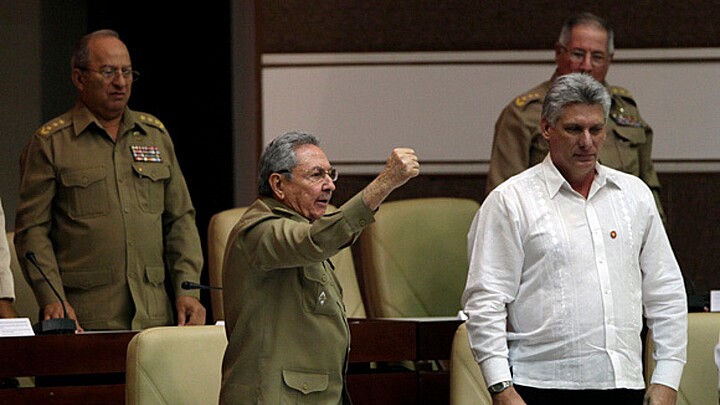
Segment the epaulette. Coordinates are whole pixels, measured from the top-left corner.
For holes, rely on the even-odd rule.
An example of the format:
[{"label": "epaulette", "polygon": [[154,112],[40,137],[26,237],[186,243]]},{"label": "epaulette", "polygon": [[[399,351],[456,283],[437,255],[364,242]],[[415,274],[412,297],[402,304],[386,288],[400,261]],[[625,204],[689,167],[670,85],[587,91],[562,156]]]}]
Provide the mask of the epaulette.
[{"label": "epaulette", "polygon": [[164,125],[160,120],[153,116],[149,114],[145,113],[138,113],[137,117],[140,122],[151,126],[161,130],[163,132],[167,132],[167,131]]},{"label": "epaulette", "polygon": [[72,122],[68,119],[59,117],[48,122],[42,126],[38,129],[38,133],[43,136],[47,136],[71,125]]},{"label": "epaulette", "polygon": [[610,86],[610,89],[611,95],[618,95],[618,96],[632,100],[634,100],[634,97],[630,91],[624,88],[615,86]]},{"label": "epaulette", "polygon": [[542,97],[541,93],[537,92],[530,92],[516,98],[514,102],[515,106],[521,108],[530,103],[536,101],[541,101]]}]

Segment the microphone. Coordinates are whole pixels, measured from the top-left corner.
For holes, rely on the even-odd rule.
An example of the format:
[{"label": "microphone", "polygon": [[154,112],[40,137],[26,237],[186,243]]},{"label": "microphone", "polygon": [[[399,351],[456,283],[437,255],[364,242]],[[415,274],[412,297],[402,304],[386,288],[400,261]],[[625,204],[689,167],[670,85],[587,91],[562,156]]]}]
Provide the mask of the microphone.
[{"label": "microphone", "polygon": [[209,286],[187,281],[185,281],[181,283],[181,288],[185,290],[201,289],[208,290],[222,290],[222,287]]},{"label": "microphone", "polygon": [[25,258],[33,264],[34,266],[40,273],[62,305],[64,318],[53,318],[41,321],[32,327],[37,334],[74,334],[77,328],[75,320],[68,319],[66,307],[62,298],[39,265],[33,251],[27,251],[25,254]]}]

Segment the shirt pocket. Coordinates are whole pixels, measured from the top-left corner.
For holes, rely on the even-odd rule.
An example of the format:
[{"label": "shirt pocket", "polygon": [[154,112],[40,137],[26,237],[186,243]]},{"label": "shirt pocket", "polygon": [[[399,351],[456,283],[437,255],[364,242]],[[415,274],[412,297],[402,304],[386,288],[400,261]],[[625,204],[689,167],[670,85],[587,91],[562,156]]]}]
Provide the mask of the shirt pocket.
[{"label": "shirt pocket", "polygon": [[636,176],[640,176],[640,168],[639,149],[647,142],[647,138],[644,127],[617,126],[612,129],[615,135],[614,142],[610,142],[606,141],[606,145],[603,150],[610,146],[612,153],[601,153],[601,163],[603,164]]},{"label": "shirt pocket", "polygon": [[[145,286],[143,286],[144,302],[140,303],[136,302],[136,306],[146,306],[145,310],[149,318],[154,319],[163,319],[169,316],[168,306],[169,300],[164,282],[166,277],[164,266],[151,266],[149,265],[145,267]],[[138,309],[141,311],[144,309]]]},{"label": "shirt pocket", "polygon": [[106,312],[98,303],[112,304],[107,302],[109,294],[108,287],[112,286],[113,278],[112,271],[101,268],[79,268],[70,270],[64,270],[61,275],[67,299],[73,307],[80,322],[100,320],[105,316]]},{"label": "shirt pocket", "polygon": [[303,268],[303,303],[305,311],[309,313],[328,315],[334,315],[341,312],[341,308],[338,303],[335,283],[330,275],[325,270],[321,264],[310,266]]},{"label": "shirt pocket", "polygon": [[[311,396],[304,400],[301,398],[307,395],[326,391],[329,385],[329,376],[327,373],[314,371],[303,371],[284,369],[282,371],[283,381],[287,387],[292,389],[288,394],[289,398],[285,398],[284,403],[316,403],[311,401],[317,400]],[[299,392],[303,394],[298,402],[293,401]]]},{"label": "shirt pocket", "polygon": [[165,181],[170,178],[170,169],[168,165],[157,163],[135,163],[132,165],[134,173],[137,177],[134,182],[137,195],[138,205],[143,212],[154,214],[162,213],[164,209],[165,187]]},{"label": "shirt pocket", "polygon": [[71,170],[60,174],[60,182],[62,186],[62,193],[66,196],[61,198],[67,205],[68,214],[71,218],[76,219],[95,217],[109,214],[110,210],[110,206],[109,193],[107,183],[107,175],[105,167],[99,167]]}]

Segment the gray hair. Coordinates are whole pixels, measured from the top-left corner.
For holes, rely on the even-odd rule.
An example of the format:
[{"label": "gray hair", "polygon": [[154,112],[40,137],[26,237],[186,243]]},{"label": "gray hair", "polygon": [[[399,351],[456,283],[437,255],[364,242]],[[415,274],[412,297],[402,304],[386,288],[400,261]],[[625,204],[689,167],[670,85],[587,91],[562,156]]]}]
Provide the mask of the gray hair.
[{"label": "gray hair", "polygon": [[570,39],[572,29],[577,26],[591,26],[606,31],[608,36],[607,49],[608,54],[611,55],[614,53],[614,31],[610,24],[604,19],[594,14],[587,12],[583,12],[569,17],[564,23],[561,30],[558,40],[560,44],[566,47]]},{"label": "gray hair", "polygon": [[297,165],[296,155],[295,151],[301,146],[306,145],[312,145],[319,146],[319,140],[313,135],[308,133],[293,131],[280,135],[268,144],[261,157],[259,167],[259,177],[258,192],[260,196],[267,197],[273,197],[273,193],[269,183],[270,174],[282,172],[288,179],[292,178],[292,171]]},{"label": "gray hair", "polygon": [[547,120],[551,126],[554,126],[562,114],[565,107],[572,104],[601,105],[603,108],[605,120],[608,118],[611,102],[610,96],[604,86],[591,76],[583,73],[571,73],[557,78],[551,85],[544,100],[541,117]]},{"label": "gray hair", "polygon": [[112,37],[120,39],[119,35],[116,31],[108,29],[102,29],[90,33],[82,37],[75,46],[71,58],[71,68],[87,68],[89,60],[89,42],[93,39],[101,37]]}]

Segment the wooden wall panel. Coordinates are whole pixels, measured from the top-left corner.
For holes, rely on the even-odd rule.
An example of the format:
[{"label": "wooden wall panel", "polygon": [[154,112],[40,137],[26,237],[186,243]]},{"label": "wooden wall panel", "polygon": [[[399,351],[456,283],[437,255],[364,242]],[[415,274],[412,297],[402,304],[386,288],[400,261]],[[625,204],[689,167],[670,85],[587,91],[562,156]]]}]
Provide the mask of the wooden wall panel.
[{"label": "wooden wall panel", "polygon": [[720,37],[716,23],[720,16],[720,2],[699,0],[671,1],[638,0],[630,2],[619,0],[598,1],[584,0],[488,0],[479,1],[457,0],[434,1],[420,0],[346,0],[327,2],[303,0],[261,1],[262,53],[327,52],[442,51],[504,50],[509,49],[549,49],[556,39],[563,21],[570,14],[581,11],[590,11],[610,20],[616,30],[616,46],[620,48],[656,48],[713,47],[720,46]]}]

